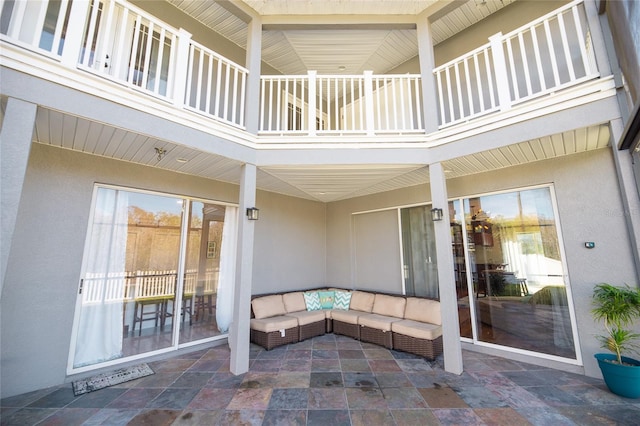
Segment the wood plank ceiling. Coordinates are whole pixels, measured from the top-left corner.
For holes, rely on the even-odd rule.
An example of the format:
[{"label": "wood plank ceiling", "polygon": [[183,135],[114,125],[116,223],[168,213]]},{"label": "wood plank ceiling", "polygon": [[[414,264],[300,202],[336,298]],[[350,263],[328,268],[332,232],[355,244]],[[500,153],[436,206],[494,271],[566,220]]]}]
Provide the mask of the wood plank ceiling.
[{"label": "wood plank ceiling", "polygon": [[[109,158],[235,184],[240,184],[240,162],[180,145],[79,118],[39,107],[34,132],[34,142]],[[354,164],[335,166],[318,165],[261,167],[258,171],[258,189],[321,202],[338,201],[428,183],[429,179],[428,167],[421,165],[385,165]],[[598,125],[520,143],[447,161],[443,164],[449,179],[600,149],[608,146],[610,137],[608,125]],[[166,154],[159,159],[155,147],[166,149]],[[1,121],[6,107],[6,99],[2,99]]]},{"label": "wood plank ceiling", "polygon": [[[284,75],[295,75],[306,74],[308,70],[314,70],[321,74],[360,74],[367,69],[377,73],[386,73],[418,55],[416,30],[400,27],[396,29],[381,28],[338,30],[330,27],[323,30],[321,25],[309,25],[309,29],[269,29],[262,32],[262,60]],[[438,0],[283,0],[242,0],[260,15],[326,16],[333,15],[415,15],[436,4]],[[246,49],[248,33],[247,24],[239,17],[230,12],[224,2],[188,0],[166,0],[171,4],[242,48]],[[503,8],[516,0],[472,0],[457,2],[457,7],[432,22],[432,31],[435,44],[439,43]]]}]

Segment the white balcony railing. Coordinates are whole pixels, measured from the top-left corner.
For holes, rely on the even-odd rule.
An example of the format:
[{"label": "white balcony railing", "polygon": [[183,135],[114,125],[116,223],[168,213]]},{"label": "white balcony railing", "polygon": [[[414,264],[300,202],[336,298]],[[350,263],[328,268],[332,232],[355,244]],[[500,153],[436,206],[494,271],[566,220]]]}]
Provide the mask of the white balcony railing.
[{"label": "white balcony railing", "polygon": [[439,120],[442,127],[469,120],[482,115],[499,110],[506,110],[519,103],[554,92],[599,76],[597,69],[585,12],[581,1],[575,1],[506,35],[499,33],[491,37],[488,43],[467,54],[434,69],[437,87],[439,108]]},{"label": "white balcony railing", "polygon": [[214,118],[221,119],[228,123],[243,126],[245,121],[244,116],[248,70],[232,62],[213,51],[191,40],[189,48],[189,57],[187,75],[185,106]]},{"label": "white balcony railing", "polygon": [[[440,129],[498,111],[505,111],[518,104],[599,77],[582,0],[577,0],[507,35],[496,34],[484,45],[433,70],[436,88],[435,93],[422,93],[421,75],[373,75],[370,71],[360,75],[318,75],[313,71],[301,76],[261,76],[258,132],[260,136],[324,136],[425,134],[425,117],[438,114]],[[191,39],[191,35],[183,29],[176,29],[123,0],[60,0],[22,1],[0,0],[0,39],[44,55],[69,67],[80,69],[166,103],[242,129],[246,128],[245,108],[247,93],[248,70]],[[423,95],[437,98],[437,111],[423,111]]]},{"label": "white balcony railing", "polygon": [[[2,38],[62,61],[65,53],[74,58],[71,62],[73,66],[171,103],[196,111],[238,127],[244,128],[244,116],[245,90],[248,71],[242,67],[191,40],[190,33],[172,27],[123,0],[97,0],[72,2],[68,0],[48,1],[0,1],[1,20],[0,31]],[[64,52],[64,48],[73,42],[71,34],[80,41],[77,52]]]},{"label": "white balcony railing", "polygon": [[262,76],[261,81],[260,118],[260,134],[303,134],[307,135],[340,134],[367,134],[424,132],[421,105],[420,75],[374,75],[370,72],[360,75],[318,75],[314,72],[309,72],[307,76]]}]

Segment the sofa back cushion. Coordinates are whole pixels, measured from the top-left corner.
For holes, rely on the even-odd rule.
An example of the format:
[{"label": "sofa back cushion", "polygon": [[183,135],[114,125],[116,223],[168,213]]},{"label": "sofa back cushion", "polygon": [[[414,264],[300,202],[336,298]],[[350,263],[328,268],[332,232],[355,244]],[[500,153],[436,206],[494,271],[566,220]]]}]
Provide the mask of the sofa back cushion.
[{"label": "sofa back cushion", "polygon": [[303,311],[307,309],[303,294],[303,292],[292,292],[283,294],[283,300],[285,307],[287,313]]},{"label": "sofa back cushion", "polygon": [[404,297],[393,296],[381,294],[376,294],[373,306],[372,313],[380,315],[389,316],[400,318],[403,318],[405,310],[406,300]]},{"label": "sofa back cushion", "polygon": [[255,319],[261,319],[275,316],[284,315],[286,311],[282,295],[278,294],[279,295],[274,295],[259,297],[252,300],[252,307]]},{"label": "sofa back cushion", "polygon": [[372,312],[375,296],[375,294],[366,292],[358,291],[354,291],[351,296],[350,307],[351,310],[355,310],[370,313]]},{"label": "sofa back cushion", "polygon": [[440,302],[435,300],[412,297],[407,298],[404,318],[410,320],[434,324],[442,326]]}]

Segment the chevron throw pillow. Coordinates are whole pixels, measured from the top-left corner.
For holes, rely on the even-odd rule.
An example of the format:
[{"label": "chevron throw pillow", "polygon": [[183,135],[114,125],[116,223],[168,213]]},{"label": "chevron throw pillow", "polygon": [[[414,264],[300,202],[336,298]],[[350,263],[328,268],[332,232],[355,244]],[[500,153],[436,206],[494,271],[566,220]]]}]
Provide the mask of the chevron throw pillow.
[{"label": "chevron throw pillow", "polygon": [[320,310],[321,308],[320,300],[319,296],[317,292],[304,292],[303,294],[307,310],[307,311],[311,311]]},{"label": "chevron throw pillow", "polygon": [[351,292],[343,291],[335,291],[335,296],[333,308],[343,310],[348,310],[350,305],[351,296]]}]

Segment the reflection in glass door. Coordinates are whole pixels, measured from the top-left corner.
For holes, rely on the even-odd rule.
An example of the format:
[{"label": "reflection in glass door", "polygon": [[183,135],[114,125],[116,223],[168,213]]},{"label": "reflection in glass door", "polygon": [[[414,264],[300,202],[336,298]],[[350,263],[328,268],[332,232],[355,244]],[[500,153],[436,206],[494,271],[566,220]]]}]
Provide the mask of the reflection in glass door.
[{"label": "reflection in glass door", "polygon": [[[234,225],[237,208],[158,194],[98,186],[95,193],[81,282],[76,311],[70,365],[71,370],[83,368],[137,355],[177,347],[177,345],[220,336],[227,330],[218,323],[229,323],[229,312],[216,320],[217,291],[224,287],[226,298],[232,293],[234,277],[228,271],[235,260],[235,228],[225,228],[226,223]],[[220,264],[225,265],[224,284],[221,288]],[[223,227],[227,240],[223,242]]]},{"label": "reflection in glass door", "polygon": [[[470,252],[465,250],[465,232],[463,232],[463,224],[460,205],[461,205],[460,199],[449,202],[450,224],[451,228],[452,252],[454,263],[454,274],[456,286],[456,292],[458,304],[458,313],[460,325],[460,336],[466,338],[473,338],[470,300],[469,295],[467,271],[465,254]],[[471,252],[470,256],[474,255]]]},{"label": "reflection in glass door", "polygon": [[191,202],[187,248],[185,263],[185,275],[184,288],[182,296],[182,322],[180,336],[180,343],[185,343],[213,336],[218,333],[215,311],[216,307],[220,266],[220,249],[222,245],[222,235],[225,213],[225,207],[201,202]]},{"label": "reflection in glass door", "polygon": [[[555,216],[549,187],[532,189],[463,199],[462,213],[459,199],[450,203],[452,236],[458,291],[461,336],[484,342],[573,359],[577,358],[569,302],[560,252]],[[467,290],[463,289],[463,280],[467,282]]]}]

